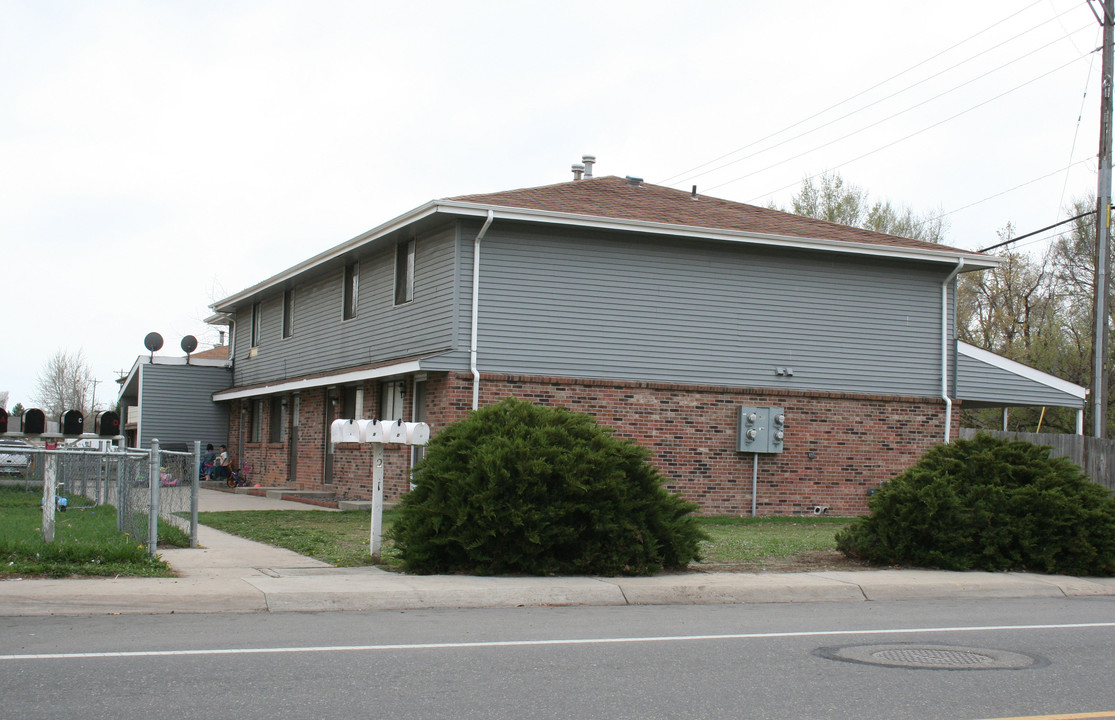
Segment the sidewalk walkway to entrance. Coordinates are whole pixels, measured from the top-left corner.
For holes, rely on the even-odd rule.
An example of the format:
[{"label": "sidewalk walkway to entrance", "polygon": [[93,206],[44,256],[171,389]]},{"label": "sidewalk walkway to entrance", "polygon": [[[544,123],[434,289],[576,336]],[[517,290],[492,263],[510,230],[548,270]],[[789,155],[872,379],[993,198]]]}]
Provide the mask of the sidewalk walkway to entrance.
[{"label": "sidewalk walkway to entrance", "polygon": [[[706,604],[842,601],[875,601],[944,598],[1008,598],[1084,596],[1115,596],[1115,578],[1081,578],[1032,574],[896,570],[838,571],[802,573],[683,573],[644,577],[498,577],[401,575],[371,567],[337,568],[288,550],[258,543],[202,526],[198,534],[200,549],[169,549],[160,554],[180,576],[172,579],[112,578],[0,581],[0,616],[310,611],[575,605]],[[198,508],[203,511],[279,509],[319,510],[323,508],[298,502],[202,489]]]}]

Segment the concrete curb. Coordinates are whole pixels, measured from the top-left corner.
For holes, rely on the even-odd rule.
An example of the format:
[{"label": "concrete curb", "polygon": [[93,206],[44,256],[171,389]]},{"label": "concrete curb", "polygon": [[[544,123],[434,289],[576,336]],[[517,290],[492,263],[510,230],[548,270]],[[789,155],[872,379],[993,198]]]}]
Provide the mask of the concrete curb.
[{"label": "concrete curb", "polygon": [[15,580],[0,582],[0,616],[279,612],[310,612],[536,606],[702,604],[747,604],[800,602],[855,602],[945,599],[1030,598],[1115,596],[1115,578],[1088,579],[1009,573],[962,573],[897,570],[771,574],[698,573],[636,578],[416,576],[399,575],[372,568],[305,568],[229,568],[219,576],[164,579]]}]

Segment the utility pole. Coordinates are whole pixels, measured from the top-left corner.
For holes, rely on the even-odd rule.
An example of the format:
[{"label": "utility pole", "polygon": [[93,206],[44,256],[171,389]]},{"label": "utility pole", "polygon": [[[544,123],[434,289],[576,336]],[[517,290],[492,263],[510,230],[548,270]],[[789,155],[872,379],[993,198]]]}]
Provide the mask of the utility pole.
[{"label": "utility pole", "polygon": [[1109,311],[1107,305],[1109,280],[1108,275],[1109,239],[1112,177],[1112,116],[1113,50],[1115,43],[1115,0],[1102,0],[1103,17],[1097,16],[1103,27],[1101,111],[1101,125],[1099,149],[1099,174],[1097,194],[1096,262],[1094,307],[1095,311],[1093,386],[1094,436],[1100,438],[1105,437],[1107,421],[1107,383],[1106,364],[1108,339]]}]

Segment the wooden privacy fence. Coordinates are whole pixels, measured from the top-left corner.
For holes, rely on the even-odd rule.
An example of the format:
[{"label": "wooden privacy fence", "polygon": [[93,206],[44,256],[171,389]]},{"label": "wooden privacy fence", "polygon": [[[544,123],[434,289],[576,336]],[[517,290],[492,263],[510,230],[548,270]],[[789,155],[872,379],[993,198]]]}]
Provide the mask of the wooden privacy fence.
[{"label": "wooden privacy fence", "polygon": [[1110,491],[1115,492],[1115,478],[1112,473],[1115,468],[1115,440],[1104,439],[1072,434],[1037,433],[998,431],[970,428],[962,428],[960,434],[963,439],[971,439],[981,432],[995,437],[1013,440],[1021,440],[1052,447],[1051,456],[1066,457],[1081,467],[1087,475]]}]

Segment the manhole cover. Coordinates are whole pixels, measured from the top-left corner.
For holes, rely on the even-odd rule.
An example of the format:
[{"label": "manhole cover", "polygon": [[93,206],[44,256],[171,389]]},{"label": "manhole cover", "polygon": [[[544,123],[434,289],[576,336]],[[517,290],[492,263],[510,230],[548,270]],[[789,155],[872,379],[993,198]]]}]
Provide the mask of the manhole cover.
[{"label": "manhole cover", "polygon": [[1048,661],[1038,656],[1022,653],[992,649],[950,646],[945,645],[893,644],[880,645],[876,644],[835,647],[825,647],[815,650],[814,654],[827,659],[900,668],[964,670],[1023,669],[1048,665]]}]

